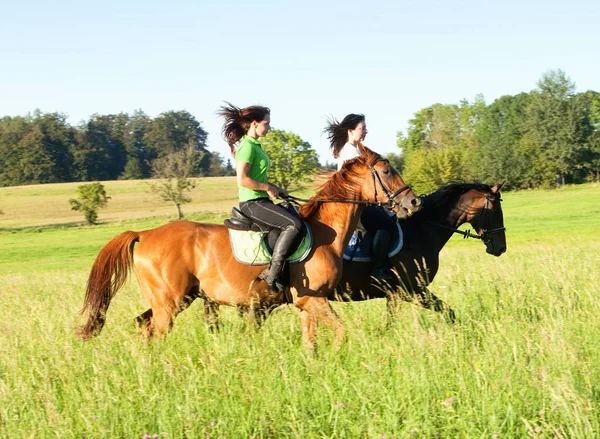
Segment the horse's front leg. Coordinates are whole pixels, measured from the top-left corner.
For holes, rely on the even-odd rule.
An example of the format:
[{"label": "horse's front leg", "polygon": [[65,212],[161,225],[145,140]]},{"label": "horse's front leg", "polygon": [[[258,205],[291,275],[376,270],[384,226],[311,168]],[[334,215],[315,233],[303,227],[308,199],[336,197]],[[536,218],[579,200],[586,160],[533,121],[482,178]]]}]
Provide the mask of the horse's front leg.
[{"label": "horse's front leg", "polygon": [[455,323],[456,318],[454,310],[447,304],[443,300],[434,295],[428,288],[424,287],[416,293],[412,301],[427,309],[431,309],[442,314],[450,323]]},{"label": "horse's front leg", "polygon": [[304,348],[308,351],[315,351],[315,339],[316,335],[317,323],[316,319],[307,311],[302,310],[300,314],[301,323],[302,339],[303,344]]},{"label": "horse's front leg", "polygon": [[307,349],[314,350],[314,345],[316,333],[316,323],[322,323],[333,331],[335,336],[333,348],[338,351],[344,341],[345,329],[337,314],[326,297],[314,297],[306,296],[301,298],[295,298],[294,305],[301,309],[302,332],[304,345]]}]

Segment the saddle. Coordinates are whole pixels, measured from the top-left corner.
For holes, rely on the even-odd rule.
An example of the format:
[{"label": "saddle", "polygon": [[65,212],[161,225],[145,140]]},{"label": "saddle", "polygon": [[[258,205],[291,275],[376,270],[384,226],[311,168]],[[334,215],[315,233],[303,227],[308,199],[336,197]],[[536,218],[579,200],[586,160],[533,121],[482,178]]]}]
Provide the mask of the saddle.
[{"label": "saddle", "polygon": [[232,217],[224,220],[224,224],[231,230],[245,231],[264,232],[268,232],[268,230],[263,230],[259,224],[255,223],[252,219],[244,214],[236,207],[232,207]]},{"label": "saddle", "polygon": [[[254,222],[253,219],[244,214],[237,208],[232,207],[232,217],[224,220],[224,224],[229,230],[230,241],[234,256],[238,262],[250,265],[268,265],[271,259],[272,254],[272,250],[280,234],[280,230],[263,226]],[[287,260],[291,264],[300,262],[306,259],[312,248],[312,233],[307,223],[302,221],[303,225],[301,233],[293,246],[294,249]],[[299,217],[295,208],[287,203],[284,202],[279,204]]]},{"label": "saddle", "polygon": [[[343,258],[351,262],[372,262],[372,235],[363,230],[356,230],[353,234],[348,245],[344,251]],[[392,243],[388,255],[389,259],[399,253],[403,246],[404,242],[403,235],[403,231],[400,224],[397,221],[397,230],[392,237]]]}]

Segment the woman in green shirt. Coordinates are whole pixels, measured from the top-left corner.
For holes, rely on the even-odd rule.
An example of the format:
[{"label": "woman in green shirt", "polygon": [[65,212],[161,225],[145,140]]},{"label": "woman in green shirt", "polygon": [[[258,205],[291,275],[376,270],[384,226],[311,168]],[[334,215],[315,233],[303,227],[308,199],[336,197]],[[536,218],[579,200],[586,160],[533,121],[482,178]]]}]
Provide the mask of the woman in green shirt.
[{"label": "woman in green shirt", "polygon": [[240,210],[260,225],[264,227],[280,229],[281,233],[274,247],[271,264],[258,276],[278,292],[281,288],[279,277],[294,242],[300,233],[302,224],[300,219],[281,206],[274,204],[269,197],[274,198],[280,198],[288,195],[286,190],[268,182],[268,171],[270,164],[270,159],[263,149],[258,139],[266,135],[270,129],[270,109],[262,106],[252,106],[241,109],[227,102],[227,106],[220,107],[218,114],[224,118],[223,137],[227,142],[236,161],[236,169]]}]

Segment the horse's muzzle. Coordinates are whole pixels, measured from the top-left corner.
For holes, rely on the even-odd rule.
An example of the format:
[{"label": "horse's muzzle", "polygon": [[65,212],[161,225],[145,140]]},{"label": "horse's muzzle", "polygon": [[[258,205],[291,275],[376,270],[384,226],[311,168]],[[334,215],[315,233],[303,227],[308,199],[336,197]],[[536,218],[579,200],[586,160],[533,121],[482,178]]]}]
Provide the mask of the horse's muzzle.
[{"label": "horse's muzzle", "polygon": [[402,219],[407,218],[411,216],[422,208],[422,203],[420,198],[414,196],[412,192],[401,200],[399,207],[397,211],[397,217]]}]

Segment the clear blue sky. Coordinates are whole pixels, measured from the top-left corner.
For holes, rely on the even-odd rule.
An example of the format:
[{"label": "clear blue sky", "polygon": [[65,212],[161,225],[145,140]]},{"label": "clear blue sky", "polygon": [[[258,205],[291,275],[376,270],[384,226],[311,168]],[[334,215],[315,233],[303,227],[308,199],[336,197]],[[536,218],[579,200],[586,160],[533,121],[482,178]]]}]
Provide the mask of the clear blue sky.
[{"label": "clear blue sky", "polygon": [[328,114],[340,119],[349,112],[365,113],[370,134],[365,142],[378,152],[397,152],[396,132],[405,131],[412,114],[434,103],[458,103],[462,98],[471,101],[481,92],[488,103],[501,96],[534,89],[542,74],[550,69],[563,69],[577,85],[577,91],[600,90],[600,2],[594,1],[432,1],[371,0],[367,1],[205,1],[145,1],[107,0],[100,2],[27,0],[3,2],[0,12],[0,116],[24,115],[37,108],[45,112],[65,112],[74,125],[94,114],[129,113],[142,108],[151,118],[167,110],[187,110],[195,116],[209,133],[209,149],[228,156],[228,149],[220,134],[221,124],[215,112],[225,99],[239,106],[261,104],[271,107],[273,127],[297,133],[318,151],[321,161],[331,160],[326,139],[321,135]]}]

